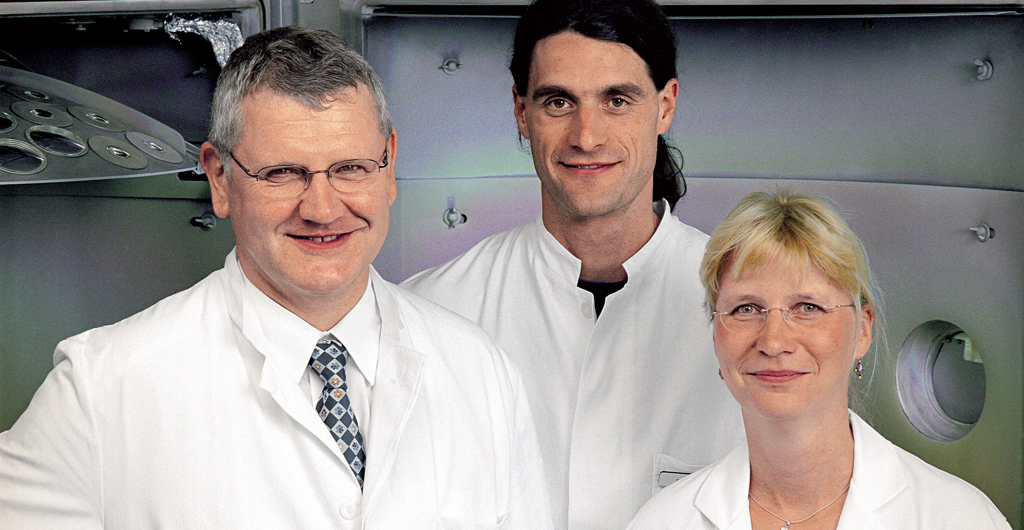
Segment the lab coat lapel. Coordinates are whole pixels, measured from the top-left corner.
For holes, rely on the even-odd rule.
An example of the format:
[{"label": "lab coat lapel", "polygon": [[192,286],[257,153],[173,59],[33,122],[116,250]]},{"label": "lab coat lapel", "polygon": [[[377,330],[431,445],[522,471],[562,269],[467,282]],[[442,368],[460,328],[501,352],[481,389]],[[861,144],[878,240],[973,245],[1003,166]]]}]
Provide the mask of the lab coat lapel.
[{"label": "lab coat lapel", "polygon": [[369,429],[365,439],[367,459],[367,468],[364,489],[364,506],[367,514],[372,511],[374,502],[383,484],[387,481],[395,460],[398,445],[411,413],[421,385],[425,363],[425,355],[402,344],[403,322],[398,303],[390,287],[371,268],[371,278],[382,322],[379,354],[371,408]]},{"label": "lab coat lapel", "polygon": [[854,468],[850,489],[837,530],[881,530],[891,528],[879,518],[878,511],[886,505],[907,487],[907,481],[893,445],[870,427],[858,416],[850,410],[849,419],[854,438]]},{"label": "lab coat lapel", "polygon": [[307,398],[303,396],[297,385],[281,385],[283,371],[276,368],[272,360],[264,354],[268,347],[268,342],[263,328],[251,303],[247,302],[243,294],[244,286],[241,269],[233,250],[225,264],[229,274],[228,305],[229,313],[234,324],[237,344],[252,385],[267,392],[282,410],[319,440],[340,459],[344,460],[342,453]]},{"label": "lab coat lapel", "polygon": [[733,450],[711,470],[695,499],[695,505],[716,528],[724,530],[749,530],[751,526],[747,497],[750,479],[750,466],[748,448],[745,442]]}]

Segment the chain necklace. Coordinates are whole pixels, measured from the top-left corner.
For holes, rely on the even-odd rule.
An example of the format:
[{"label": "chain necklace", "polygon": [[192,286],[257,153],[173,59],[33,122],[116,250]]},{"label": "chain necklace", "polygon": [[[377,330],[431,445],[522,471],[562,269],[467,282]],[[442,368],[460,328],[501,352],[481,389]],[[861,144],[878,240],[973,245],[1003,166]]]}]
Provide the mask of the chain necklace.
[{"label": "chain necklace", "polygon": [[752,495],[748,493],[748,497],[756,504],[768,513],[785,523],[783,527],[779,530],[788,530],[792,524],[802,523],[808,520],[836,502],[849,490],[850,486],[849,483],[846,488],[834,499],[830,502],[805,518],[795,521],[790,521],[783,518],[769,510],[755,499]]}]

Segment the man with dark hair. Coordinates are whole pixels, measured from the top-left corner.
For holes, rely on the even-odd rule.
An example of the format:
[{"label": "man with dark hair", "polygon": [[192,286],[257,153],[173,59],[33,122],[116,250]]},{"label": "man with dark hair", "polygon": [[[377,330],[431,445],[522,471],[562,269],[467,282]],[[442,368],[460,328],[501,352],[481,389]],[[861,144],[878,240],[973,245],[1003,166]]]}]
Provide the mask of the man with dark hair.
[{"label": "man with dark hair", "polygon": [[518,22],[511,64],[515,118],[521,135],[528,140],[542,191],[542,212],[537,220],[490,237],[453,261],[412,277],[403,285],[477,322],[513,356],[523,373],[541,440],[558,525],[573,528],[623,528],[652,493],[677,478],[718,460],[743,438],[739,409],[718,376],[698,269],[707,236],[682,223],[668,212],[684,191],[678,166],[662,136],[672,123],[678,91],[673,30],[660,8],[650,0],[536,0]]},{"label": "man with dark hair", "polygon": [[464,319],[382,280],[369,266],[383,244],[396,191],[393,167],[398,146],[378,76],[360,55],[331,32],[290,27],[258,33],[232,54],[217,83],[209,139],[201,148],[201,161],[209,179],[216,214],[231,218],[237,245],[221,269],[191,288],[117,324],[88,331],[58,344],[52,371],[19,421],[0,437],[0,528],[149,529],[302,529],[551,528],[551,519],[539,448],[521,378],[512,363],[484,333]]}]

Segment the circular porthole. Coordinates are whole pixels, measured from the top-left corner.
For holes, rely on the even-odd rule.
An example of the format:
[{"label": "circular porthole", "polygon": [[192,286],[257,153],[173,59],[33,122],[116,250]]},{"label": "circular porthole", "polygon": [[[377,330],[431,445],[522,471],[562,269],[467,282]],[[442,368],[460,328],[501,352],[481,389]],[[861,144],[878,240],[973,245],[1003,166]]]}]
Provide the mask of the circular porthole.
[{"label": "circular porthole", "polygon": [[43,152],[25,142],[9,139],[0,139],[0,170],[19,175],[27,175],[37,173],[46,166],[46,159]]},{"label": "circular porthole", "polygon": [[76,157],[84,155],[88,150],[83,140],[73,133],[65,129],[43,125],[32,126],[26,133],[26,137],[33,145],[49,153],[61,156]]},{"label": "circular porthole", "polygon": [[0,111],[0,133],[9,132],[17,127],[17,121],[11,115],[6,112]]},{"label": "circular porthole", "polygon": [[896,366],[896,386],[901,407],[913,426],[924,435],[934,440],[948,442],[958,440],[967,435],[980,418],[984,406],[986,383],[982,358],[969,336],[960,328],[948,322],[935,320],[918,326],[908,337],[901,348]]}]

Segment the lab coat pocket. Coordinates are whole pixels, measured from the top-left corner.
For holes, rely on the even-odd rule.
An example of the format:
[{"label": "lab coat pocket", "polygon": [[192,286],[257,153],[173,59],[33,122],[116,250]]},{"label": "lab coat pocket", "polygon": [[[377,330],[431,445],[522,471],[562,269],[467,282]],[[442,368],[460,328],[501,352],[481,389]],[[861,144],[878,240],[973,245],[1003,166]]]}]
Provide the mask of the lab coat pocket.
[{"label": "lab coat pocket", "polygon": [[655,454],[653,461],[652,495],[665,487],[686,476],[704,467],[704,464],[689,464],[665,454]]}]

